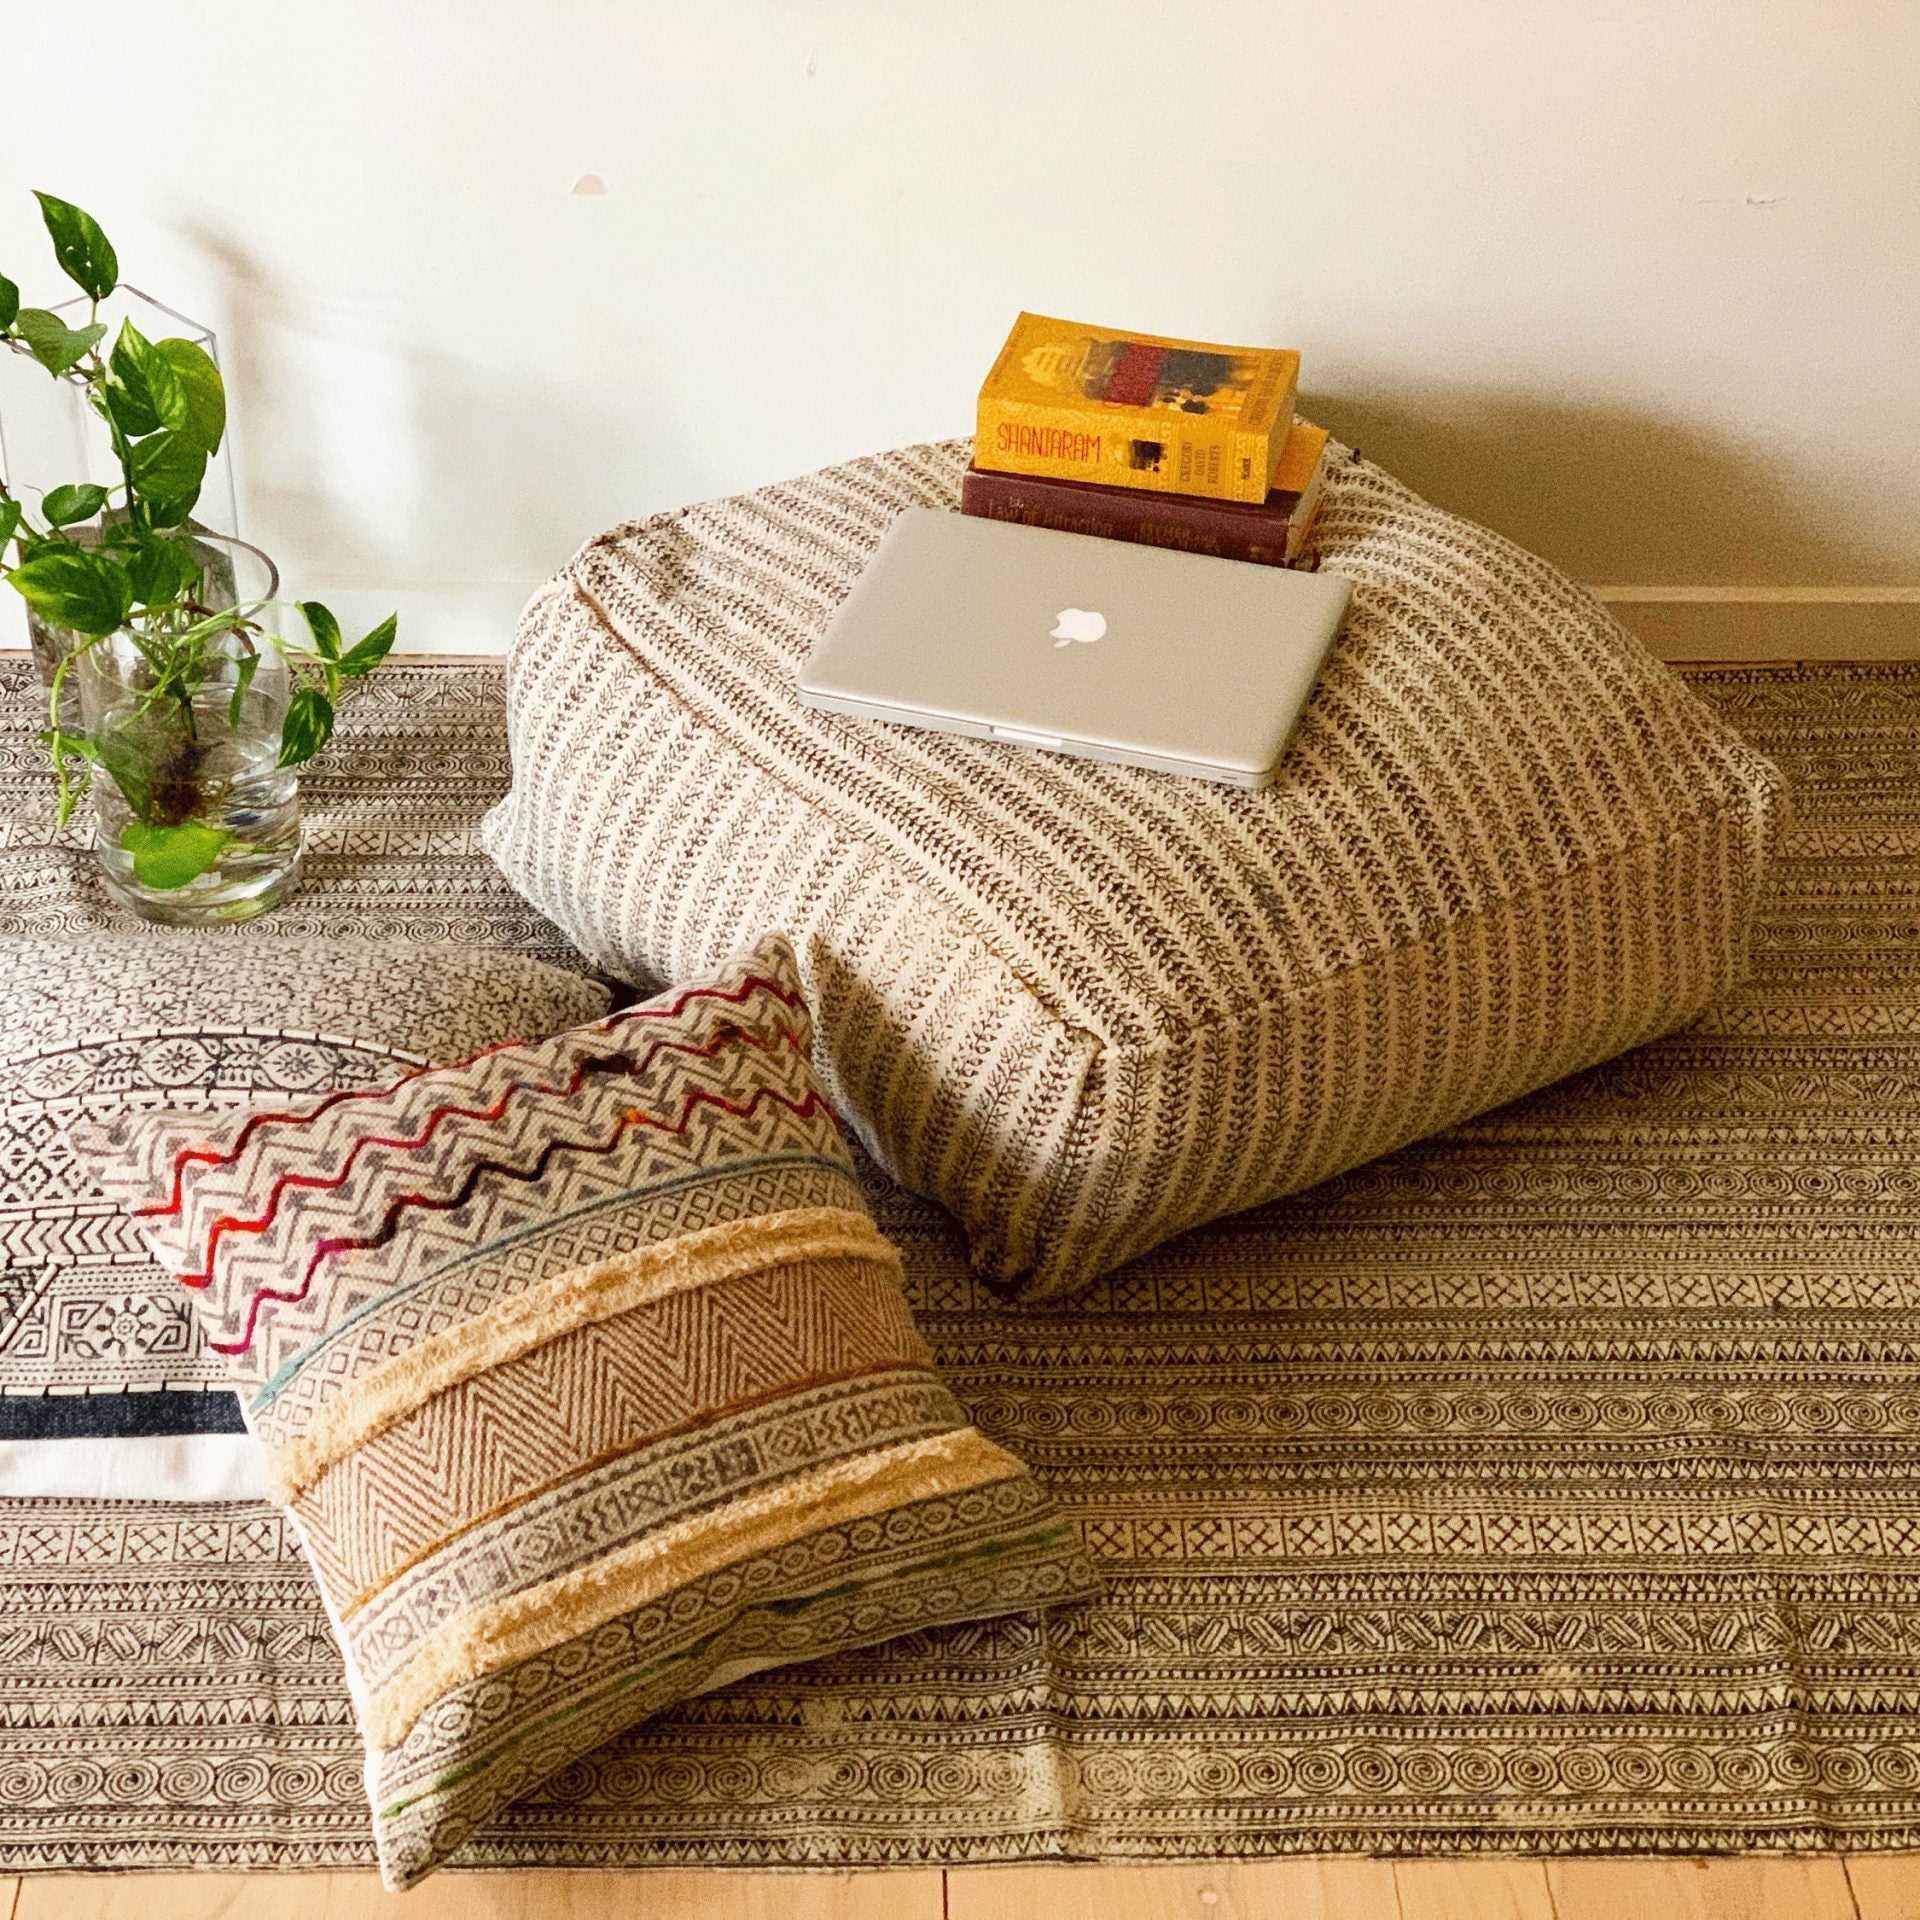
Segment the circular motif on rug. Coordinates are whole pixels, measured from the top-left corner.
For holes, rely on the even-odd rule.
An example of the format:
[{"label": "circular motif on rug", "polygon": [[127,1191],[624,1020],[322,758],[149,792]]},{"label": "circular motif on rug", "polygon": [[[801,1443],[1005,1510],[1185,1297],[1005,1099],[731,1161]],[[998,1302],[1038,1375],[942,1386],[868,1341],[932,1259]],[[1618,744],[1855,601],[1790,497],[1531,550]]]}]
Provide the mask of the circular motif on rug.
[{"label": "circular motif on rug", "polygon": [[189,1036],[174,1035],[152,1041],[141,1049],[138,1067],[152,1085],[164,1089],[204,1083],[216,1057],[206,1044]]},{"label": "circular motif on rug", "polygon": [[292,1091],[308,1090],[336,1083],[340,1078],[327,1051],[315,1043],[283,1041],[265,1049],[260,1064],[262,1072],[273,1087]]}]

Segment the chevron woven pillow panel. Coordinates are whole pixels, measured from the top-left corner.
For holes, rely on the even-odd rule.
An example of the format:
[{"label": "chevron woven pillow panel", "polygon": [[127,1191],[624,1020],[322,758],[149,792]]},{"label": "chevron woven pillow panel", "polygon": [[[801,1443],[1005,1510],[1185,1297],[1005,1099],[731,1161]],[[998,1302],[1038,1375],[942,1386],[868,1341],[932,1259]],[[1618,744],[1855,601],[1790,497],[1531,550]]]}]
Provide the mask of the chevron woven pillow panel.
[{"label": "chevron woven pillow panel", "polygon": [[811,1024],[792,950],[775,937],[711,978],[553,1038],[414,1073],[377,1094],[346,1092],[239,1116],[160,1115],[87,1132],[75,1141],[190,1294],[212,1347],[226,1356],[338,1629],[369,1754],[368,1781],[384,1878],[402,1888],[433,1870],[481,1820],[638,1719],[736,1676],[940,1624],[1071,1600],[1091,1585],[1078,1540],[1019,1462],[979,1434],[936,1374],[901,1291],[898,1254],[873,1223],[849,1152],[810,1068]]}]

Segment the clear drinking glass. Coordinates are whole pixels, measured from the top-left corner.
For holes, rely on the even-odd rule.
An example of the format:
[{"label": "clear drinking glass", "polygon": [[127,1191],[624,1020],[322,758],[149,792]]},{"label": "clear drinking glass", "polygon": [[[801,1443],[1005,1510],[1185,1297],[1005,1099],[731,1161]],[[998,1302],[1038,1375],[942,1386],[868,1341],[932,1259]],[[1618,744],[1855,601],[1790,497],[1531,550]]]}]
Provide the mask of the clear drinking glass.
[{"label": "clear drinking glass", "polygon": [[[170,697],[150,698],[156,678],[143,642],[149,638],[136,624],[90,647],[75,662],[80,721],[101,756],[92,779],[96,852],[107,889],[119,902],[148,919],[182,926],[250,919],[281,902],[298,882],[303,846],[297,774],[276,764],[292,687],[289,671],[275,644],[275,609],[267,607],[255,616],[266,631],[256,637],[220,636],[214,668],[187,705]],[[175,827],[195,822],[223,836],[212,866],[181,887],[157,887],[141,881],[127,829]],[[199,537],[222,558],[202,582],[203,605],[220,607],[272,601],[278,593],[278,573],[266,554],[242,541],[208,534]],[[243,681],[243,660],[256,662]]]}]

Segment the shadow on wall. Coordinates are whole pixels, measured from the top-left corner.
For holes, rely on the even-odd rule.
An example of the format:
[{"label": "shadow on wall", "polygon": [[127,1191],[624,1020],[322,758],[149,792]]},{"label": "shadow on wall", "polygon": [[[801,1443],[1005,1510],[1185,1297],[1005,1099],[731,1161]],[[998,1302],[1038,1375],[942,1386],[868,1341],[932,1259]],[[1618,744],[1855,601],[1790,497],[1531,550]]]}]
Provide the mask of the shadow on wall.
[{"label": "shadow on wall", "polygon": [[[537,581],[563,564],[584,537],[631,511],[631,487],[607,455],[604,423],[577,389],[545,384],[532,390],[504,381],[402,325],[391,304],[375,297],[348,301],[290,285],[225,233],[203,222],[182,225],[224,284],[221,354],[233,401],[243,494],[243,531],[274,549],[290,576],[333,587]],[[672,459],[673,448],[654,442],[648,449],[649,466]]]},{"label": "shadow on wall", "polygon": [[[608,444],[608,422],[591,406],[592,384],[562,372],[533,386],[499,375],[403,322],[393,301],[328,297],[283,281],[212,220],[182,226],[225,284],[222,351],[235,405],[244,530],[274,550],[290,580],[318,587],[533,582],[560,566],[583,538],[628,516],[692,452],[670,438],[683,409],[662,408],[640,473],[632,448]],[[1416,387],[1383,369],[1393,395],[1326,388],[1302,393],[1300,409],[1440,505],[1484,523],[1589,583],[1798,586],[1902,579],[1900,557],[1855,534],[1850,471],[1800,466],[1783,486],[1776,451],[1717,437],[1692,422],[1503,389]],[[645,340],[633,339],[634,363],[646,364]]]},{"label": "shadow on wall", "polygon": [[1522,393],[1463,388],[1411,392],[1388,399],[1332,391],[1302,392],[1300,411],[1438,504],[1485,524],[1589,583],[1712,585],[1807,584],[1896,578],[1899,559],[1844,535],[1849,513],[1840,480],[1801,470],[1783,487],[1778,460],[1672,420],[1627,409],[1570,405]]}]

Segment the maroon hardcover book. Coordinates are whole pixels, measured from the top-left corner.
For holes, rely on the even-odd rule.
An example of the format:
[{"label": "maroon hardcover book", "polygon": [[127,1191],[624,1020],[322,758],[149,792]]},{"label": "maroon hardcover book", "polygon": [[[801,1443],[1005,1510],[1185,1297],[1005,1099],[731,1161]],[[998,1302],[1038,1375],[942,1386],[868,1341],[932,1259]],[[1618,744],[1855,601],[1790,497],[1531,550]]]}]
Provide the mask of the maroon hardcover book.
[{"label": "maroon hardcover book", "polygon": [[1299,557],[1318,502],[1319,469],[1303,492],[1276,489],[1261,503],[1239,503],[973,468],[964,475],[960,510],[969,515],[1273,566],[1285,566]]}]

